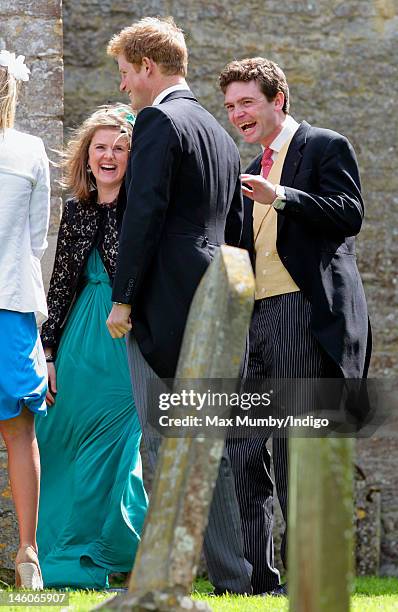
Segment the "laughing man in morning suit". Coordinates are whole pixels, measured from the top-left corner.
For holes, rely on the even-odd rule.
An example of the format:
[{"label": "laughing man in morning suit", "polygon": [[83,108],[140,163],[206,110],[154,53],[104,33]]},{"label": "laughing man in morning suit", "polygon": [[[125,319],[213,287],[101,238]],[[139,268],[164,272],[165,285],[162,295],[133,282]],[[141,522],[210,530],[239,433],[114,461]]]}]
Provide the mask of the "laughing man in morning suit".
[{"label": "laughing man in morning suit", "polygon": [[[256,284],[256,300],[250,331],[249,379],[284,378],[366,378],[370,355],[371,341],[365,297],[355,258],[355,237],[361,229],[364,212],[357,161],[353,148],[345,137],[331,130],[313,127],[306,122],[297,123],[289,113],[289,90],[285,75],[278,65],[267,59],[258,57],[231,62],[220,74],[220,85],[225,97],[225,106],[229,120],[246,143],[262,145],[264,151],[256,157],[242,176],[245,209],[244,228],[244,246],[249,250],[255,270]],[[245,556],[253,566],[253,593],[260,593],[274,589],[274,594],[286,594],[285,585],[278,585],[279,577],[274,567],[271,535],[273,484],[270,475],[270,457],[265,445],[268,436],[243,441],[237,447],[230,441],[228,448],[235,475],[245,543]],[[277,492],[285,521],[287,517],[287,438],[273,436],[273,459]],[[282,543],[282,559],[286,567],[286,534]]]}]

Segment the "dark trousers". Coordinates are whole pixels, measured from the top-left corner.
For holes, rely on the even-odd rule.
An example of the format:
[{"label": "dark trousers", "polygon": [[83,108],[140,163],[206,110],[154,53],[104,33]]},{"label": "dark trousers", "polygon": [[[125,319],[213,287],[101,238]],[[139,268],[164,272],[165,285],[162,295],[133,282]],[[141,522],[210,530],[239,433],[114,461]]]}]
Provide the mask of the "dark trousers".
[{"label": "dark trousers", "polygon": [[[293,292],[256,301],[249,333],[249,357],[247,371],[247,381],[256,380],[288,378],[317,378],[331,375],[332,364],[310,331],[311,306],[301,292]],[[279,574],[275,567],[272,535],[273,515],[273,483],[270,472],[270,455],[265,444],[272,434],[272,429],[266,429],[260,436],[246,439],[227,439],[226,445],[231,460],[241,515],[245,557],[253,565],[252,584],[254,594],[272,590],[279,582]],[[287,529],[288,495],[288,438],[273,436],[272,451],[276,490]],[[286,568],[286,530],[282,540],[281,558]]]}]

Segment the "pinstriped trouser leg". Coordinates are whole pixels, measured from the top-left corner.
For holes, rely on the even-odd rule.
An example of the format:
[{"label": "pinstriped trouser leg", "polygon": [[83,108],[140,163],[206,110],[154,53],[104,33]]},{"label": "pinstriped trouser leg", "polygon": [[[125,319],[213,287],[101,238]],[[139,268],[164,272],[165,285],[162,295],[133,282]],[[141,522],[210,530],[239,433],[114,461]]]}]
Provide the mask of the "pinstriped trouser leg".
[{"label": "pinstriped trouser leg", "polygon": [[[250,330],[249,357],[247,379],[258,380],[269,378],[298,378],[319,377],[325,374],[326,358],[310,330],[311,307],[300,291],[264,299],[256,302]],[[254,594],[264,592],[274,589],[280,577],[274,566],[272,534],[273,512],[273,484],[270,473],[270,456],[265,444],[272,433],[272,429],[264,431],[264,437],[239,440],[227,440],[227,448],[230,455],[235,478],[237,494],[241,512],[246,557],[253,565],[252,585]],[[288,463],[288,439],[273,437],[273,459],[276,488],[285,522],[287,519]],[[286,532],[283,537],[281,556],[286,567]]]},{"label": "pinstriped trouser leg", "polygon": [[[210,579],[215,588],[220,591],[229,591],[235,593],[251,593],[251,584],[250,579],[252,567],[244,558],[239,508],[229,456],[224,449],[209,515],[209,520],[204,539],[204,550]],[[127,350],[134,397],[138,415],[140,420],[144,440],[152,469],[156,468],[157,454],[161,441],[161,436],[150,428],[147,423],[148,405],[147,384],[149,380],[159,379],[142,356],[134,336],[130,333],[127,338]]]}]

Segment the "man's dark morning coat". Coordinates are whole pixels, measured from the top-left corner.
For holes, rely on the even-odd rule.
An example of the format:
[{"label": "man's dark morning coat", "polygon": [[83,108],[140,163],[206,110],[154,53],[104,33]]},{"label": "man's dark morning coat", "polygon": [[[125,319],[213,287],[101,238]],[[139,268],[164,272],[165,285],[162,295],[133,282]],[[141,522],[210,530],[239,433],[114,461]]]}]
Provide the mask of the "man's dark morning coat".
[{"label": "man's dark morning coat", "polygon": [[[360,231],[364,212],[357,161],[352,147],[345,137],[333,131],[313,127],[304,121],[299,127],[290,144],[283,167],[280,184],[285,187],[286,201],[284,210],[277,210],[277,250],[280,258],[295,282],[312,305],[312,332],[345,378],[361,378],[366,376],[371,352],[371,338],[366,301],[361,279],[357,267],[355,249],[355,236]],[[254,262],[253,226],[252,213],[253,201],[245,197],[245,211],[243,237],[243,246],[248,249]],[[247,169],[247,173],[260,174],[261,153]]]},{"label": "man's dark morning coat", "polygon": [[240,184],[240,161],[237,147],[223,128],[196,100],[190,91],[176,91],[171,93],[158,105],[144,108],[138,115],[134,129],[130,163],[126,177],[127,198],[120,238],[118,261],[112,296],[113,301],[131,304],[133,330],[143,356],[159,377],[174,377],[188,311],[195,291],[218,246],[226,242],[231,245],[239,245],[243,220],[243,207]]}]

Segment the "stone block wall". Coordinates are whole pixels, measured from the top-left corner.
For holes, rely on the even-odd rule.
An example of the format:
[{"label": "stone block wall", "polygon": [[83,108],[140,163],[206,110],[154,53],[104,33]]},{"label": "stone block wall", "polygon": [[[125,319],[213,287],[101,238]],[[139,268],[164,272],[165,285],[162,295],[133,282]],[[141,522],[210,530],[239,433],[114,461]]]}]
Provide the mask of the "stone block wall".
[{"label": "stone block wall", "polygon": [[[196,0],[144,0],[139,3],[96,0],[64,0],[65,122],[66,127],[78,124],[97,105],[108,101],[127,100],[127,95],[118,93],[118,72],[114,61],[106,56],[105,49],[111,35],[138,18],[147,15],[172,15],[185,31],[190,52],[189,83],[199,99],[222,123],[235,136],[228,124],[217,82],[218,73],[230,59],[264,54],[277,61],[286,72],[291,91],[291,112],[296,119],[337,130],[350,138],[358,155],[366,207],[366,220],[358,241],[359,264],[365,284],[374,331],[374,353],[371,375],[392,375],[398,372],[398,334],[394,312],[398,304],[397,269],[397,207],[398,179],[395,170],[397,144],[393,127],[398,84],[397,53],[398,3],[394,0],[295,0],[285,4],[275,0],[209,0],[203,3]],[[257,153],[256,148],[238,141],[244,165]]]},{"label": "stone block wall", "polygon": [[[61,0],[0,0],[0,50],[4,48],[19,55],[25,55],[27,64],[31,71],[30,81],[22,84],[17,111],[16,127],[43,138],[49,159],[56,161],[54,150],[61,150],[63,138],[63,74]],[[0,440],[0,579],[12,580],[12,566],[11,559],[16,550],[18,542],[16,526],[6,468],[6,453]],[[43,259],[42,265],[46,281],[48,281],[59,223],[61,204],[61,191],[57,182],[60,173],[53,165],[51,168],[52,206],[49,248]]]}]

